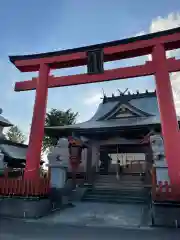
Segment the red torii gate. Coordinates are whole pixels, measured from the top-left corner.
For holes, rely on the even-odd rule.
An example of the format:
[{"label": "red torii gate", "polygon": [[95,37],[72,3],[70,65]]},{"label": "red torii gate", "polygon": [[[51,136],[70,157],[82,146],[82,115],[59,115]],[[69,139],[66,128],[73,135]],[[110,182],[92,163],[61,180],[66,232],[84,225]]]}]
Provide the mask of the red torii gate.
[{"label": "red torii gate", "polygon": [[[39,168],[41,149],[44,131],[44,125],[46,109],[47,97],[48,88],[59,87],[81,84],[91,83],[151,75],[155,75],[156,89],[161,119],[161,123],[166,155],[171,183],[174,186],[179,186],[180,182],[180,137],[179,128],[176,116],[169,74],[169,72],[180,71],[180,61],[173,58],[167,60],[165,51],[180,48],[180,28],[165,31],[131,38],[117,41],[85,47],[68,50],[47,53],[19,56],[10,56],[10,60],[20,71],[25,72],[39,71],[39,77],[31,80],[20,82],[16,82],[15,87],[15,91],[24,91],[36,89],[36,93],[33,116],[28,150],[27,155],[25,173],[25,178],[32,179],[37,179],[39,176]],[[145,55],[152,54],[152,61],[148,61],[143,65],[120,68],[104,71],[103,64],[105,62]],[[56,69],[70,67],[81,66],[88,65],[88,73],[69,76],[59,77],[49,76],[50,69]]]}]

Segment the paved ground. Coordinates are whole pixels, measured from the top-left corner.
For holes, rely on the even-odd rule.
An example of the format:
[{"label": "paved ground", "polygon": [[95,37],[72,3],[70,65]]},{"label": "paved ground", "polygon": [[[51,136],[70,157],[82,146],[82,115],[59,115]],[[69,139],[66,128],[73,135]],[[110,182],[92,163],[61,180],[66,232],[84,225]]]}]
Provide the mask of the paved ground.
[{"label": "paved ground", "polygon": [[31,222],[27,223],[21,221],[13,220],[4,220],[0,219],[0,239],[7,240],[67,240],[74,240],[78,239],[92,240],[96,239],[101,240],[101,239],[106,240],[126,240],[132,240],[136,239],[141,240],[147,239],[145,240],[180,240],[180,230],[176,229],[149,229],[144,230],[136,229],[137,230],[129,229],[114,228],[90,227],[71,227],[66,225],[54,224],[36,223]]},{"label": "paved ground", "polygon": [[141,240],[176,240],[180,240],[180,229],[156,229],[149,227],[148,212],[146,205],[136,204],[135,205],[129,204],[124,204],[92,203],[86,202],[80,203],[77,202],[75,207],[63,210],[37,220],[22,220],[0,219],[0,239],[7,240],[44,240],[48,239],[51,240],[58,239],[69,240],[84,239],[88,240],[92,239],[105,240],[122,240],[120,239],[132,240],[136,239]]},{"label": "paved ground", "polygon": [[103,227],[110,226],[115,227],[119,226],[128,227],[135,227],[148,226],[149,222],[147,208],[146,206],[139,204],[116,204],[100,203],[80,202],[76,202],[74,208],[69,208],[40,219],[35,221],[42,223],[55,224],[66,224],[80,226],[105,226]]}]

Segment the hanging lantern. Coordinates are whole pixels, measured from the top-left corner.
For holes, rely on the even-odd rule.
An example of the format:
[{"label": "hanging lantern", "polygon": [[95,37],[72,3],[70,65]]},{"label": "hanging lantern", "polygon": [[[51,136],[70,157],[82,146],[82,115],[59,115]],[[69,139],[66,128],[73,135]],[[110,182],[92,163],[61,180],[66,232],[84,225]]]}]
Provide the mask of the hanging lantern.
[{"label": "hanging lantern", "polygon": [[79,166],[81,162],[82,145],[81,141],[78,139],[72,138],[74,137],[70,137],[68,138],[69,142],[69,148],[70,162],[72,169],[73,170],[77,170],[77,169]]}]

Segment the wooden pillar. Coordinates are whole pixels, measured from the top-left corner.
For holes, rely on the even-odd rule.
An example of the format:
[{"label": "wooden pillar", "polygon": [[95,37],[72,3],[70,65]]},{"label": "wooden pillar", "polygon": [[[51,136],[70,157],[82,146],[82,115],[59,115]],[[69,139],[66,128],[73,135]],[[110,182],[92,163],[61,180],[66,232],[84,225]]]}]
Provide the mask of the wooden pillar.
[{"label": "wooden pillar", "polygon": [[163,137],[164,141],[165,153],[167,161],[168,166],[168,170],[171,183],[174,187],[179,186],[180,182],[180,159],[179,130],[174,103],[173,99],[173,95],[171,86],[169,74],[168,70],[165,50],[163,45],[159,44],[153,50],[152,57],[154,65],[155,70],[155,74],[156,90],[159,108],[161,120],[161,124]]},{"label": "wooden pillar", "polygon": [[151,184],[152,181],[151,170],[152,172],[153,160],[152,150],[150,144],[147,145],[143,147],[145,155],[145,183],[147,184]]},{"label": "wooden pillar", "polygon": [[87,150],[87,158],[86,171],[86,175],[87,181],[90,185],[92,182],[92,147],[90,142]]},{"label": "wooden pillar", "polygon": [[36,180],[39,176],[39,169],[40,165],[41,153],[42,144],[44,133],[44,126],[46,110],[48,88],[48,86],[49,66],[45,64],[41,64],[43,65],[40,65],[39,73],[39,77],[37,80],[36,92],[34,108],[32,122],[28,149],[26,159],[26,164],[24,178],[28,179]]}]

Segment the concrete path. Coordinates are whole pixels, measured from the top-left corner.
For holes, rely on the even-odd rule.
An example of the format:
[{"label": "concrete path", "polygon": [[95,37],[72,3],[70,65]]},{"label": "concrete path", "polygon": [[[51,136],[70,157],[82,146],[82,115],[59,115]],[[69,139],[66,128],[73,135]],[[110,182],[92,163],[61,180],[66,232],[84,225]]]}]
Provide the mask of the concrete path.
[{"label": "concrete path", "polygon": [[81,202],[77,202],[73,208],[69,208],[52,214],[46,217],[44,217],[38,220],[28,220],[28,222],[33,222],[35,221],[40,223],[55,224],[63,224],[81,226],[90,226],[113,227],[127,227],[136,228],[140,227],[145,226],[147,227],[149,223],[148,214],[146,206],[139,204],[119,204],[97,203]]},{"label": "concrete path", "polygon": [[180,231],[177,229],[153,229],[143,230],[138,229],[134,230],[130,229],[112,228],[84,227],[73,227],[63,225],[63,226],[55,224],[56,225],[50,224],[50,225],[42,223],[32,222],[26,223],[21,221],[11,220],[4,220],[0,219],[0,239],[5,240],[65,240],[80,240],[78,239],[93,240],[97,239],[100,240],[132,240],[136,239],[141,240],[180,240]]}]

